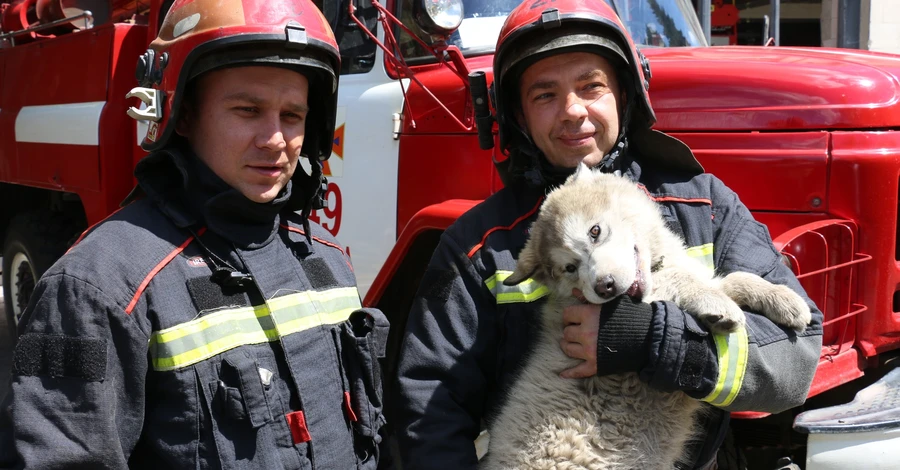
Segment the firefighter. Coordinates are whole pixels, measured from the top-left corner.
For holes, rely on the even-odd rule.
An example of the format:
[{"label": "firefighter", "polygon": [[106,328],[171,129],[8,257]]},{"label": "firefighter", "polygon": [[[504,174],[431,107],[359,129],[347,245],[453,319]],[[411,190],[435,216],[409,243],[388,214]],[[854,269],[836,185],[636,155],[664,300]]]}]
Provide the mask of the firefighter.
[{"label": "firefighter", "polygon": [[496,165],[506,187],[468,212],[444,233],[426,271],[408,319],[399,361],[392,416],[404,469],[474,469],[478,458],[473,442],[500,406],[536,334],[537,314],[546,291],[529,282],[510,288],[501,282],[511,274],[546,190],[561,183],[581,161],[601,171],[619,173],[642,185],[658,203],[669,227],[683,236],[691,251],[719,274],[745,270],[791,288],[806,298],[814,319],[801,335],[777,326],[761,315],[747,312],[747,327],[729,335],[714,334],[671,302],[640,302],[628,297],[600,305],[577,305],[564,310],[563,352],[584,362],[561,374],[568,379],[634,371],[651,386],[662,391],[684,391],[710,408],[698,425],[703,438],[690,445],[680,469],[707,469],[716,466],[716,454],[728,429],[730,411],[754,410],[776,413],[804,403],[821,351],[822,316],[781,258],[766,230],[723,182],[705,172],[684,144],[651,128],[656,119],[647,94],[650,78],[649,65],[636,48],[613,10],[603,0],[527,0],[510,14],[500,32],[494,60],[494,100],[501,149],[509,157]]},{"label": "firefighter", "polygon": [[336,112],[339,58],[335,39],[324,17],[310,0],[178,0],[173,4],[137,70],[144,88],[132,91],[153,106],[130,113],[152,123],[142,146],[151,152],[135,166],[136,187],[123,208],[93,228],[43,276],[23,317],[10,391],[0,419],[0,468],[111,468],[376,469],[383,416],[376,363],[386,341],[387,321],[379,311],[362,308],[348,256],[326,231],[308,222],[310,211],[322,203],[322,162],[330,156]]}]

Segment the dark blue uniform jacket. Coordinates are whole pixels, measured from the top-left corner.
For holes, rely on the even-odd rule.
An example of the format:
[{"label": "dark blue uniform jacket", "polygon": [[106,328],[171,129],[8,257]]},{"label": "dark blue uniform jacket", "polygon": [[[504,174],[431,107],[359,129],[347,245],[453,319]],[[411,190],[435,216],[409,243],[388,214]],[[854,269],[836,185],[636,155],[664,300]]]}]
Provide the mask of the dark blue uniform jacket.
[{"label": "dark blue uniform jacket", "polygon": [[[291,190],[290,184],[271,204],[255,204],[230,188],[198,160],[170,150],[146,157],[135,171],[143,196],[94,228],[41,278],[25,315],[16,352],[11,391],[0,413],[0,468],[167,469],[375,469],[380,428],[383,423],[377,356],[382,356],[388,324],[380,312],[362,308],[349,260],[340,246],[323,230],[314,225],[311,245],[293,213],[284,209]],[[217,267],[250,275],[216,282],[210,277]]]},{"label": "dark blue uniform jacket", "polygon": [[[501,281],[510,275],[542,199],[543,192],[505,188],[468,212],[444,233],[432,259],[409,316],[400,358],[394,418],[404,469],[475,469],[476,451],[472,443],[503,400],[503,392],[511,385],[536,333],[536,314],[548,290],[530,280],[515,287],[504,286]],[[635,371],[653,387],[666,391],[680,390],[710,405],[700,425],[708,435],[689,451],[693,461],[687,468],[703,468],[712,458],[727,429],[728,411],[749,410],[778,412],[804,403],[821,352],[822,316],[777,252],[764,225],[758,223],[732,190],[711,174],[691,176],[651,171],[632,160],[623,174],[645,187],[649,195],[659,203],[669,227],[684,237],[690,253],[722,275],[735,271],[753,272],[772,282],[787,285],[807,298],[814,320],[801,335],[783,329],[762,316],[748,311],[747,329],[728,335],[714,335],[671,302],[652,302],[652,315],[637,332],[632,325],[619,325],[620,331],[602,331],[608,351],[629,351],[629,339],[647,339],[639,361],[628,360],[641,366]],[[611,363],[608,354],[602,362]]]}]

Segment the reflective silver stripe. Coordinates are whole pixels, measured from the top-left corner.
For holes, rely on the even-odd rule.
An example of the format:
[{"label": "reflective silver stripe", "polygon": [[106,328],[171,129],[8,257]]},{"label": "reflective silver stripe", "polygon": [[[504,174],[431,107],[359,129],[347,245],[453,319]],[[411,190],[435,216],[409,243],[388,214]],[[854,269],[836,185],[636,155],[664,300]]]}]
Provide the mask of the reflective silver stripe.
[{"label": "reflective silver stripe", "polygon": [[545,286],[532,279],[527,279],[521,283],[515,286],[507,286],[503,284],[503,281],[512,275],[512,271],[499,270],[484,282],[489,290],[490,290],[497,300],[497,304],[526,303],[537,300],[549,294],[549,289]]},{"label": "reflective silver stripe", "polygon": [[347,319],[352,312],[361,307],[358,292],[354,286],[323,291],[307,291],[275,298],[260,306],[224,309],[185,323],[153,333],[148,344],[154,370],[172,370],[194,364],[239,346],[277,340],[285,336],[321,325],[338,323]]}]

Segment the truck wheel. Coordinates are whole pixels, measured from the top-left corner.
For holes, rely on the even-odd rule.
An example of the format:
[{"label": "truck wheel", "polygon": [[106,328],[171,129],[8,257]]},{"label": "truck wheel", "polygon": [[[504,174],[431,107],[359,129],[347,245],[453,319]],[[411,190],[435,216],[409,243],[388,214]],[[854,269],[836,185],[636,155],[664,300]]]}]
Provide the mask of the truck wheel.
[{"label": "truck wheel", "polygon": [[81,225],[60,213],[48,211],[39,211],[16,215],[9,226],[2,253],[3,292],[5,313],[10,333],[13,340],[17,335],[17,326],[34,290],[36,283],[40,277],[58,258],[62,256],[77,236]]}]

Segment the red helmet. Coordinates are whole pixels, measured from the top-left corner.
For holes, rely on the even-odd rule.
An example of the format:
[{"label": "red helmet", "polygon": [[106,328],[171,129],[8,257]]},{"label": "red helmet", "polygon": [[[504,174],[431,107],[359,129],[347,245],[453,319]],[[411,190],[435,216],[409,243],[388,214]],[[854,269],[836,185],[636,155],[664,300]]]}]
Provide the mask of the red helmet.
[{"label": "red helmet", "polygon": [[[511,173],[524,173],[528,181],[538,185],[546,184],[546,162],[541,163],[540,153],[514,116],[519,108],[519,80],[525,69],[539,60],[557,54],[569,52],[590,52],[604,56],[617,71],[619,83],[627,95],[627,104],[621,117],[619,138],[611,154],[625,148],[626,138],[640,132],[644,138],[656,120],[647,92],[651,75],[649,63],[635,46],[629,34],[610,5],[603,0],[526,0],[512,11],[502,27],[497,44],[494,62],[493,102],[499,127],[500,149],[509,153],[508,159],[498,163],[498,169],[505,182]],[[690,160],[699,167],[691,154]],[[658,142],[659,136],[653,136],[654,141]]]},{"label": "red helmet", "polygon": [[[134,118],[143,113],[143,119],[151,120],[149,130],[141,145],[147,152],[165,148],[173,134],[184,92],[189,81],[203,73],[219,68],[240,65],[261,65],[287,67],[305,75],[309,81],[309,114],[302,154],[323,161],[331,155],[337,104],[337,94],[340,58],[334,35],[324,16],[311,0],[175,0],[162,22],[158,36],[139,60],[136,74],[141,86],[156,89],[148,92],[157,94],[155,115],[148,118],[147,113],[129,112]],[[142,100],[149,101],[145,91]]]}]

